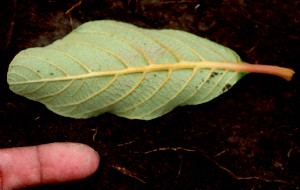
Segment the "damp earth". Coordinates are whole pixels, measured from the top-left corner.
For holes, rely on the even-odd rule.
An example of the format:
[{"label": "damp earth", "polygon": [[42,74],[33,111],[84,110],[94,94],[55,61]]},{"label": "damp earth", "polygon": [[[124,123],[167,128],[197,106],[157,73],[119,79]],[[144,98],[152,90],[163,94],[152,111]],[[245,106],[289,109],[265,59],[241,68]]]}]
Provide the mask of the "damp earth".
[{"label": "damp earth", "polygon": [[0,148],[34,145],[53,142],[78,142],[87,144],[99,152],[101,159],[100,167],[94,175],[81,181],[31,188],[37,190],[41,189],[72,190],[87,189],[91,190],[106,189],[233,189],[300,189],[300,146],[299,142],[300,136],[300,85],[297,75],[289,82],[273,76],[254,74],[246,75],[226,93],[210,102],[201,105],[180,107],[161,117],[150,121],[129,120],[108,114],[89,119],[79,120],[61,117],[48,110],[42,105],[14,94],[10,91],[6,82],[6,74],[9,63],[20,50],[31,47],[44,46],[64,36],[82,23],[92,20],[110,19],[123,21],[147,28],[170,28],[184,30],[209,39],[235,50],[245,62],[277,65],[292,68],[298,73],[300,54],[299,2],[294,0],[261,1],[239,0],[218,0],[214,1],[204,0],[180,0],[174,1],[164,0],[104,0],[100,1],[92,0],[13,0],[1,2],[0,21],[1,62],[0,67]]}]

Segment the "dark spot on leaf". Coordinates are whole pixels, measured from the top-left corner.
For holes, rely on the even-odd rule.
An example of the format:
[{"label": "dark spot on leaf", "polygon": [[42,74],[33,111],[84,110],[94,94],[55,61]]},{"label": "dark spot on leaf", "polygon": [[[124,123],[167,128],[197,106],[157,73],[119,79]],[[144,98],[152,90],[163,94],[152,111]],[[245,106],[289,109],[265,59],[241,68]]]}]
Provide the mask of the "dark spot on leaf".
[{"label": "dark spot on leaf", "polygon": [[41,72],[39,71],[41,70],[37,70],[37,73]]},{"label": "dark spot on leaf", "polygon": [[51,73],[48,74],[52,76],[55,74],[51,72]]},{"label": "dark spot on leaf", "polygon": [[214,77],[218,75],[220,73],[214,72],[212,72],[210,76],[210,77]]},{"label": "dark spot on leaf", "polygon": [[227,84],[222,88],[222,92],[224,92],[230,89],[232,86],[231,84]]}]

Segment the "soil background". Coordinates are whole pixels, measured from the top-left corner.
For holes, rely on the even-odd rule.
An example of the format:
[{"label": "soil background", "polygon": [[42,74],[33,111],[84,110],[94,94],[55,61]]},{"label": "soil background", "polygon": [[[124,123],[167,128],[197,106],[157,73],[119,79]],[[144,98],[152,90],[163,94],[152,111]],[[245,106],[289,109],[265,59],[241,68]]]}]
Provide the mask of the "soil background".
[{"label": "soil background", "polygon": [[37,190],[41,189],[72,190],[86,189],[90,190],[107,189],[203,189],[211,190],[233,189],[300,189],[300,130],[300,81],[297,75],[289,82],[273,76],[254,74],[247,75],[234,86],[231,90],[210,102],[201,105],[180,107],[161,117],[150,121],[129,120],[109,114],[105,114],[91,119],[79,120],[61,117],[49,111],[42,105],[14,94],[10,91],[6,82],[6,74],[9,63],[20,50],[31,47],[44,46],[64,36],[82,23],[92,20],[110,19],[123,21],[147,28],[170,28],[184,30],[210,39],[233,49],[247,62],[270,64],[293,68],[297,74],[300,70],[300,0],[294,0],[184,0],[115,0],[8,0],[0,2],[0,143],[0,147],[26,146],[54,142],[78,142],[88,144],[100,153],[101,159],[100,167],[94,175],[82,181],[31,188]]}]

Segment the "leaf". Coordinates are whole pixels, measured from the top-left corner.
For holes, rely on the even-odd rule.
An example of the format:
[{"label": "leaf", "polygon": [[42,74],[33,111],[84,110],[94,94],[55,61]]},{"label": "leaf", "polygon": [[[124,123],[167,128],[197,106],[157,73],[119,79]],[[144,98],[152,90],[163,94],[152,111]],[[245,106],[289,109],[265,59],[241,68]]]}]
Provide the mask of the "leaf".
[{"label": "leaf", "polygon": [[208,40],[183,31],[166,29],[160,30],[143,29],[130,24],[114,21],[104,20],[90,22],[83,24],[61,40],[57,40],[52,44],[42,48],[31,48],[21,51],[11,62],[8,73],[8,82],[11,90],[18,94],[45,104],[47,108],[60,115],[75,118],[89,118],[107,112],[131,119],[139,119],[148,120],[159,117],[173,109],[177,106],[201,104],[210,100],[225,92],[237,82],[245,72],[258,72],[274,74],[290,80],[294,72],[290,69],[264,65],[252,65],[241,62],[240,57],[230,49]]}]

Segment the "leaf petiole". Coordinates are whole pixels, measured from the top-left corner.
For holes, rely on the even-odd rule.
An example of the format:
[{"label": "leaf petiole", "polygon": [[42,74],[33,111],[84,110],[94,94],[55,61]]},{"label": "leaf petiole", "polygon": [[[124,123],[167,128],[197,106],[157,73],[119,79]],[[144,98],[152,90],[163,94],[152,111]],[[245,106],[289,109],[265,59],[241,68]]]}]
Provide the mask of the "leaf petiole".
[{"label": "leaf petiole", "polygon": [[271,65],[254,64],[244,63],[244,62],[240,64],[227,62],[209,62],[210,66],[210,68],[222,69],[231,70],[239,72],[256,73],[270,74],[273,75],[283,78],[289,81],[290,81],[295,73],[295,71],[289,68],[282,67]]}]

